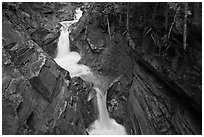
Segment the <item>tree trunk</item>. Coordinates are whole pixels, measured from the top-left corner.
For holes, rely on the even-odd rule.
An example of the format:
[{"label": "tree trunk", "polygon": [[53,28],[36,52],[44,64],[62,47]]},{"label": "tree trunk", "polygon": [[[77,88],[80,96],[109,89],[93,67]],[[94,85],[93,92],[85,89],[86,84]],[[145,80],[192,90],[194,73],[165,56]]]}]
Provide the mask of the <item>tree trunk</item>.
[{"label": "tree trunk", "polygon": [[186,3],[188,2],[184,3],[184,14],[185,12],[184,18],[184,22],[183,35],[183,40],[184,50],[185,50],[187,45],[186,41],[187,37],[187,17],[188,7],[188,3]]},{"label": "tree trunk", "polygon": [[127,9],[126,17],[127,15],[126,20],[126,24],[127,34],[129,34],[129,10],[130,6],[128,2],[127,6],[128,4]]},{"label": "tree trunk", "polygon": [[159,4],[160,3],[156,3],[154,7],[153,13],[151,21],[151,26],[153,26],[155,17],[156,17],[156,11]]},{"label": "tree trunk", "polygon": [[167,34],[168,32],[168,4],[166,2],[166,6],[165,19],[165,30]]}]

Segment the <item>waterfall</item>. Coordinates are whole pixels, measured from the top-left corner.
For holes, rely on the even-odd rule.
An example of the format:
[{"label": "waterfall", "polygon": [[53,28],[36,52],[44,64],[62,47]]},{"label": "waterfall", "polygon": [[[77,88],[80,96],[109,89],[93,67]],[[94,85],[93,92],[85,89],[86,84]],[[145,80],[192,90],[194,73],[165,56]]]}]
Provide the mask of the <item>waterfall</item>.
[{"label": "waterfall", "polygon": [[98,120],[97,120],[92,124],[91,124],[89,129],[87,129],[88,133],[91,134],[126,134],[125,128],[121,125],[116,122],[115,120],[110,118],[107,110],[106,103],[106,97],[107,91],[104,91],[98,87],[100,85],[100,81],[95,77],[88,66],[82,64],[78,64],[78,63],[81,58],[80,54],[77,52],[70,51],[69,33],[69,26],[79,21],[79,20],[82,15],[82,10],[78,9],[77,8],[75,16],[75,20],[70,21],[66,21],[60,22],[62,24],[61,31],[58,43],[58,47],[57,48],[58,52],[56,58],[54,59],[57,64],[68,71],[69,71],[71,77],[80,76],[83,80],[94,83],[94,89],[96,90],[97,100],[98,109],[99,113]]},{"label": "waterfall", "polygon": [[59,38],[58,47],[61,47],[57,49],[59,50],[58,51],[57,58],[61,57],[59,56],[63,57],[69,54],[70,52],[69,42],[70,44],[69,39],[70,38],[66,38],[68,35],[69,37],[69,35],[68,31],[67,31],[62,28],[59,30],[61,30],[61,34]]},{"label": "waterfall", "polygon": [[103,94],[99,88],[95,87],[95,89],[97,93],[97,101],[99,112],[99,119],[100,125],[102,128],[106,127],[108,128],[110,124],[108,120],[109,120],[109,116],[107,111],[106,100],[106,95]]}]

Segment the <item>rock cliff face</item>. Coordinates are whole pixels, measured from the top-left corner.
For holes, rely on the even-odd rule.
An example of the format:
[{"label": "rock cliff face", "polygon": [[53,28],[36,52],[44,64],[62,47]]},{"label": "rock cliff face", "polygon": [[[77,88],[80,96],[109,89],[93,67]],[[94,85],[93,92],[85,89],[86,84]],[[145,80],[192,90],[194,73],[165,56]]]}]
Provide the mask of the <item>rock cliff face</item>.
[{"label": "rock cliff face", "polygon": [[[96,100],[94,91],[91,83],[85,82],[80,78],[76,77],[71,79],[68,72],[57,65],[54,61],[59,33],[59,21],[70,20],[73,18],[73,12],[77,4],[63,3],[3,3],[2,30],[2,128],[2,134],[86,134],[86,129],[97,117],[97,107],[94,105]],[[80,63],[88,65],[95,72],[101,75],[107,79],[109,86],[107,98],[107,104],[110,117],[114,118],[119,123],[125,126],[128,134],[201,134],[201,115],[179,97],[175,95],[171,88],[150,72],[137,58],[132,50],[127,44],[127,40],[121,32],[115,32],[110,36],[106,29],[100,25],[103,16],[93,9],[89,9],[76,25],[70,36],[71,48],[78,51],[82,56]]]},{"label": "rock cliff face", "polygon": [[[3,3],[3,20],[2,25],[3,31],[3,42],[2,55],[3,59],[2,90],[2,114],[3,134],[85,134],[85,128],[80,109],[81,107],[82,99],[88,91],[81,92],[77,91],[77,83],[81,85],[84,83],[79,80],[75,80],[75,84],[69,77],[69,73],[58,66],[52,59],[57,46],[57,39],[59,35],[57,28],[59,24],[53,25],[52,31],[46,27],[46,24],[42,24],[45,26],[34,26],[41,21],[33,19],[38,12],[35,12],[32,6],[38,6],[40,5],[35,3],[31,4],[27,3],[23,4],[15,3]],[[81,87],[82,90],[85,87]],[[28,10],[28,12],[23,10]]]},{"label": "rock cliff face", "polygon": [[120,31],[116,31],[110,34],[107,32],[108,26],[104,29],[100,24],[104,21],[102,16],[97,8],[93,8],[82,17],[76,29],[72,32],[70,37],[73,45],[77,47],[83,56],[81,62],[82,63],[87,65],[104,76],[111,78],[115,78],[121,75],[120,79],[114,80],[110,83],[110,87],[108,91],[108,100],[107,104],[110,115],[112,117],[119,123],[125,125],[128,134],[201,134],[201,112],[188,104],[190,102],[185,102],[184,97],[180,96],[175,93],[174,89],[160,79],[145,66],[141,61],[130,46],[128,46],[128,42],[124,35]]}]

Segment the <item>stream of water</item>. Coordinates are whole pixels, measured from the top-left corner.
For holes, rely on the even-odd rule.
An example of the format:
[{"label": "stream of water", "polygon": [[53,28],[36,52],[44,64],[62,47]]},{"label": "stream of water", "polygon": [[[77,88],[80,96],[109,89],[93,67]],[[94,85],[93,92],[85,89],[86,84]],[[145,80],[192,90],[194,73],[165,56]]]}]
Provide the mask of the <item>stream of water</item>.
[{"label": "stream of water", "polygon": [[100,134],[109,135],[113,134],[117,135],[122,134],[126,134],[125,127],[117,123],[114,119],[110,118],[107,109],[106,103],[106,99],[107,91],[104,91],[104,89],[100,88],[100,83],[91,71],[91,69],[87,66],[82,64],[78,64],[78,63],[81,58],[80,54],[77,52],[70,51],[69,32],[70,34],[69,27],[71,25],[79,21],[80,17],[82,16],[82,12],[80,9],[76,9],[75,19],[71,21],[67,21],[61,22],[62,27],[61,28],[61,32],[58,43],[58,47],[57,48],[58,52],[56,58],[54,59],[57,64],[68,71],[69,71],[71,77],[75,77],[76,76],[81,77],[83,80],[94,83],[94,88],[96,91],[97,102],[98,108],[98,114],[99,112],[98,118],[95,122],[91,124],[87,131],[90,135],[95,135]]}]

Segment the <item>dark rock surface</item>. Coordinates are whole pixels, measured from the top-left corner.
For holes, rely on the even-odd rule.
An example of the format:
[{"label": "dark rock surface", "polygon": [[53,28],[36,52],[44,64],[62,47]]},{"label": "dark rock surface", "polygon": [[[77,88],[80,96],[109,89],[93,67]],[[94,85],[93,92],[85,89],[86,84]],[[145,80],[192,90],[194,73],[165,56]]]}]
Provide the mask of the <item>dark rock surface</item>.
[{"label": "dark rock surface", "polygon": [[[72,31],[71,36],[72,44],[78,48],[83,57],[80,63],[86,64],[94,70],[97,71],[105,77],[109,77],[110,81],[109,82],[110,87],[108,91],[108,99],[107,103],[110,116],[114,118],[119,123],[125,126],[128,134],[195,134],[201,134],[202,127],[201,120],[201,113],[191,107],[181,98],[172,91],[173,89],[169,88],[165,83],[160,80],[154,75],[149,70],[139,63],[137,57],[128,45],[128,42],[125,37],[120,32],[116,32],[110,36],[106,30],[100,26],[102,15],[98,14],[99,12],[97,8],[92,8],[81,19],[76,29]],[[101,49],[100,44],[94,44],[95,41],[104,43]],[[112,80],[120,75],[122,75],[121,79],[114,81],[116,80]],[[151,44],[149,41],[144,39],[145,44]]]},{"label": "dark rock surface", "polygon": [[[78,93],[74,85],[70,81],[69,73],[58,66],[52,59],[53,53],[57,46],[58,30],[54,31],[36,26],[33,29],[31,34],[28,28],[34,20],[29,18],[34,17],[33,14],[23,10],[36,5],[32,4],[25,7],[27,3],[20,4],[16,3],[3,3],[3,20],[2,25],[3,30],[2,33],[3,38],[2,57],[3,68],[2,79],[2,116],[2,133],[5,134],[85,134],[85,128],[80,109],[81,107],[81,100],[77,98]],[[37,13],[30,9],[29,12]],[[25,21],[23,15],[27,16],[26,17]],[[39,23],[39,19],[35,22]],[[21,8],[15,7],[20,6]]]},{"label": "dark rock surface", "polygon": [[[3,3],[2,30],[2,133],[5,134],[70,134],[86,134],[86,129],[98,116],[95,94],[92,84],[84,81],[80,78],[76,77],[71,79],[68,72],[63,69],[56,64],[53,59],[56,53],[57,43],[59,35],[59,21],[68,20],[73,19],[73,12],[76,7],[77,3],[72,4],[68,3]],[[76,25],[70,36],[71,48],[78,51],[82,56],[80,63],[88,65],[96,73],[100,76],[100,82],[104,84],[108,88],[107,99],[107,104],[110,117],[114,118],[117,122],[125,126],[127,133],[132,135],[137,134],[202,134],[202,117],[200,112],[195,111],[178,96],[165,83],[160,80],[139,62],[132,49],[128,43],[130,43],[121,32],[116,29],[121,27],[110,23],[111,29],[111,36],[107,30],[106,17],[98,11],[102,10],[93,5],[84,15]],[[147,48],[153,43],[147,38],[143,38],[142,44],[140,42],[141,36],[136,32],[131,34],[132,40],[132,45],[145,45],[141,48],[151,49]],[[187,87],[181,85],[185,92],[189,92],[189,96],[198,103],[200,103],[200,97],[198,91],[194,96],[190,96],[193,92]],[[147,51],[139,55],[148,62],[149,58],[145,58],[145,53],[151,54]],[[192,85],[193,91],[197,91],[197,87]],[[157,63],[149,62],[153,66]],[[136,50],[141,49],[138,46]],[[179,69],[178,73],[183,71]],[[177,61],[174,62],[178,66]],[[185,81],[184,84],[189,85]],[[189,70],[194,75],[195,73]]]},{"label": "dark rock surface", "polygon": [[[141,42],[141,45],[136,48],[137,53],[143,58],[145,62],[149,64],[155,69],[164,77],[166,77],[173,82],[182,89],[183,94],[184,94],[190,98],[197,106],[199,106],[200,111],[201,111],[202,103],[202,74],[201,67],[199,61],[201,58],[201,54],[202,56],[201,50],[197,49],[197,48],[192,51],[192,56],[198,56],[196,57],[195,57],[196,63],[193,63],[193,60],[189,61],[190,57],[186,58],[185,57],[183,49],[174,43],[176,45],[173,45],[169,46],[168,50],[163,52],[159,53],[159,49],[149,37],[151,36],[146,36],[145,40]],[[195,46],[196,40],[191,42],[191,44]],[[202,43],[197,43],[196,45],[200,47],[201,48]],[[138,42],[139,38],[132,38],[135,39],[133,40]],[[141,35],[141,33],[137,32],[135,32],[140,34],[136,34]],[[135,33],[134,35],[133,33],[133,37],[136,35]]]}]

